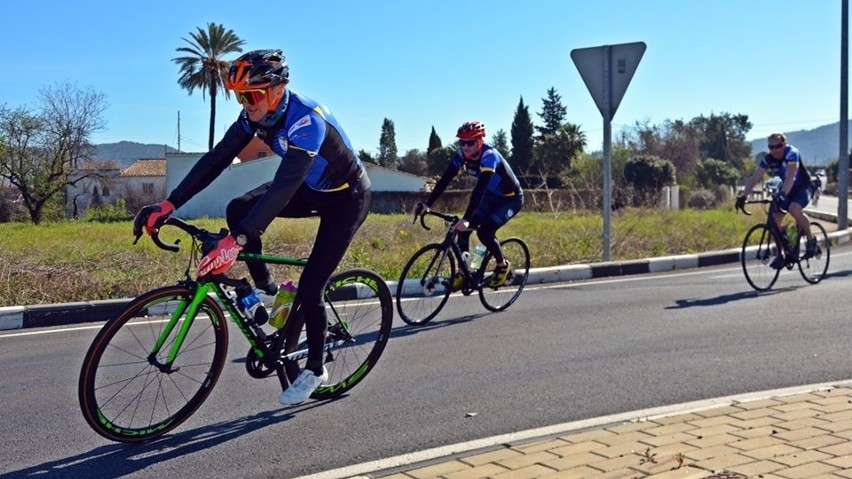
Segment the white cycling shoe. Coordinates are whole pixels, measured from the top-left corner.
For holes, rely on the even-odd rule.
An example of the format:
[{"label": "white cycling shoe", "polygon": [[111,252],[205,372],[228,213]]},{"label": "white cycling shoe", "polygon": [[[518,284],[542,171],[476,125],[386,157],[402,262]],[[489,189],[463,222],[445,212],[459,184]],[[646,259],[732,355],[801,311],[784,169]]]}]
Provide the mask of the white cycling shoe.
[{"label": "white cycling shoe", "polygon": [[328,380],[328,373],[324,366],[323,371],[321,376],[317,376],[311,371],[307,369],[302,370],[294,382],[284,391],[279,395],[279,402],[283,405],[294,405],[299,404],[307,400],[314,391],[324,382]]}]

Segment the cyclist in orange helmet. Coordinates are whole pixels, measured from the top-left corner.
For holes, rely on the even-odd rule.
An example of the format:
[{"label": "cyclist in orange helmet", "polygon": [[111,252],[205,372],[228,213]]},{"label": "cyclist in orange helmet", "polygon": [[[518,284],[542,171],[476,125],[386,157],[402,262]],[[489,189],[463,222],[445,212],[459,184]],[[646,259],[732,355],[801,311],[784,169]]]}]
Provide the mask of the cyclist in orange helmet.
[{"label": "cyclist in orange helmet", "polygon": [[[494,254],[497,265],[489,286],[497,287],[505,283],[510,267],[496,239],[496,231],[516,215],[523,205],[523,191],[517,178],[505,158],[492,146],[484,142],[486,131],[484,123],[477,121],[469,121],[462,124],[457,131],[459,148],[451,158],[449,164],[425,203],[417,203],[414,214],[419,215],[427,211],[445,190],[453,178],[463,169],[469,174],[477,178],[477,182],[470,197],[469,203],[461,219],[454,225],[458,233],[458,243],[463,253],[469,250],[470,228],[477,228],[477,234],[482,244]],[[453,279],[453,291],[461,288],[463,278],[460,272]]]},{"label": "cyclist in orange helmet", "polygon": [[[224,273],[232,266],[239,251],[258,253],[262,251],[261,235],[274,218],[320,216],[320,224],[309,260],[300,277],[296,302],[306,321],[308,352],[306,367],[294,382],[278,399],[283,404],[299,404],[329,377],[324,365],[323,349],[327,330],[323,292],[325,285],[343,257],[353,237],[367,215],[370,203],[370,183],[364,167],[339,123],[326,107],[288,88],[289,67],[281,49],[248,51],[232,63],[225,84],[243,107],[240,115],[213,149],[201,157],[186,176],[164,201],[142,208],[134,220],[134,232],[155,231],[158,221],[186,203],[228,168],[237,154],[256,136],[265,142],[282,160],[273,178],[267,181],[260,179],[257,187],[230,202],[226,210],[226,218],[230,231],[199,263],[199,275]],[[278,288],[264,263],[246,262],[249,272],[256,286],[267,295],[274,296]]]}]

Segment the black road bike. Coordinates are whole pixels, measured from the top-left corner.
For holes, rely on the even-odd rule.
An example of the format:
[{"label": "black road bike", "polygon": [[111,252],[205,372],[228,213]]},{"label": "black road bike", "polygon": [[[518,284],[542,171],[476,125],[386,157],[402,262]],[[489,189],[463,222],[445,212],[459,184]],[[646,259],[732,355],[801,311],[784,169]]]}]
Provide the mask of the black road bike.
[{"label": "black road bike", "polygon": [[404,322],[410,325],[423,325],[436,316],[443,308],[452,292],[452,280],[458,271],[464,276],[460,290],[465,296],[477,291],[482,304],[490,311],[502,311],[514,303],[522,293],[529,275],[530,263],[529,249],[523,240],[514,237],[500,241],[501,249],[511,268],[505,282],[495,287],[489,285],[497,262],[491,252],[487,251],[480,265],[474,269],[462,259],[462,252],[456,241],[457,233],[453,227],[460,217],[429,210],[418,218],[423,229],[430,230],[425,221],[425,215],[436,216],[444,221],[447,228],[446,236],[442,242],[429,244],[415,252],[403,269],[396,291],[397,310]]},{"label": "black road bike", "polygon": [[[226,311],[250,344],[245,364],[248,374],[257,379],[276,374],[283,390],[287,388],[304,366],[308,354],[303,320],[297,302],[283,328],[267,333],[243,308],[238,291],[252,291],[248,280],[231,278],[224,275],[209,275],[193,279],[190,275],[200,255],[200,246],[218,240],[229,233],[224,229],[215,234],[196,227],[172,216],[163,225],[176,227],[191,235],[192,243],[189,265],[184,279],[173,285],[152,290],[137,297],[99,331],[85,356],[79,379],[78,395],[82,412],[88,424],[99,434],[110,440],[132,443],[154,439],[177,427],[198,409],[213,389],[225,365],[228,342]],[[330,378],[311,395],[316,399],[333,399],[353,388],[370,372],[383,352],[392,328],[393,309],[390,289],[382,278],[369,270],[353,269],[333,274],[325,288],[328,333],[325,345],[325,365]],[[308,260],[240,252],[238,260],[304,267]],[[165,244],[156,233],[151,237],[159,248],[178,252],[178,245]]]},{"label": "black road bike", "polygon": [[[830,242],[825,228],[817,222],[809,222],[810,230],[817,242],[817,252],[812,256],[807,256],[806,251],[807,235],[798,230],[795,240],[791,241],[782,232],[774,220],[775,212],[781,211],[775,199],[763,199],[759,200],[747,200],[745,204],[761,204],[768,205],[767,222],[754,225],[747,233],[742,244],[741,263],[746,280],[757,291],[767,291],[773,286],[783,268],[790,270],[797,266],[804,280],[812,284],[819,283],[825,276],[829,265],[830,255]],[[739,209],[747,215],[752,215],[744,206]]]}]

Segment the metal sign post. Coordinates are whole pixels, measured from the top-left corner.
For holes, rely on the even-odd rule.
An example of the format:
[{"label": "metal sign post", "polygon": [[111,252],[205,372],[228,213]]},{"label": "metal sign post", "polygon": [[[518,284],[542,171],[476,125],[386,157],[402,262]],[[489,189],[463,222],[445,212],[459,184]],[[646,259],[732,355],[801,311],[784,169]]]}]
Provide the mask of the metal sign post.
[{"label": "metal sign post", "polygon": [[631,43],[576,49],[572,50],[571,57],[602,115],[604,124],[603,155],[603,203],[602,207],[603,223],[603,261],[610,261],[610,241],[611,197],[612,193],[611,180],[611,121],[646,49],[644,41]]}]

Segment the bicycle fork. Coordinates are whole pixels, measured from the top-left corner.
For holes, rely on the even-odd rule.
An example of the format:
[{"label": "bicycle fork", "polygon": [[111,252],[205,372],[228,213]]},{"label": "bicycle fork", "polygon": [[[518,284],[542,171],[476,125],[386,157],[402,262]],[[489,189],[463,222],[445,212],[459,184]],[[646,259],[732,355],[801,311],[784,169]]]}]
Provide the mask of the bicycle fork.
[{"label": "bicycle fork", "polygon": [[[196,288],[192,300],[188,302],[185,301],[179,302],[166,325],[151,350],[147,359],[151,365],[158,368],[161,372],[169,374],[176,372],[181,368],[173,369],[172,366],[182,346],[188,331],[195,319],[199,308],[202,302],[206,297],[209,288],[205,285]],[[186,315],[178,330],[165,361],[161,363],[157,360],[157,356],[161,349],[172,334],[184,313]]]}]

